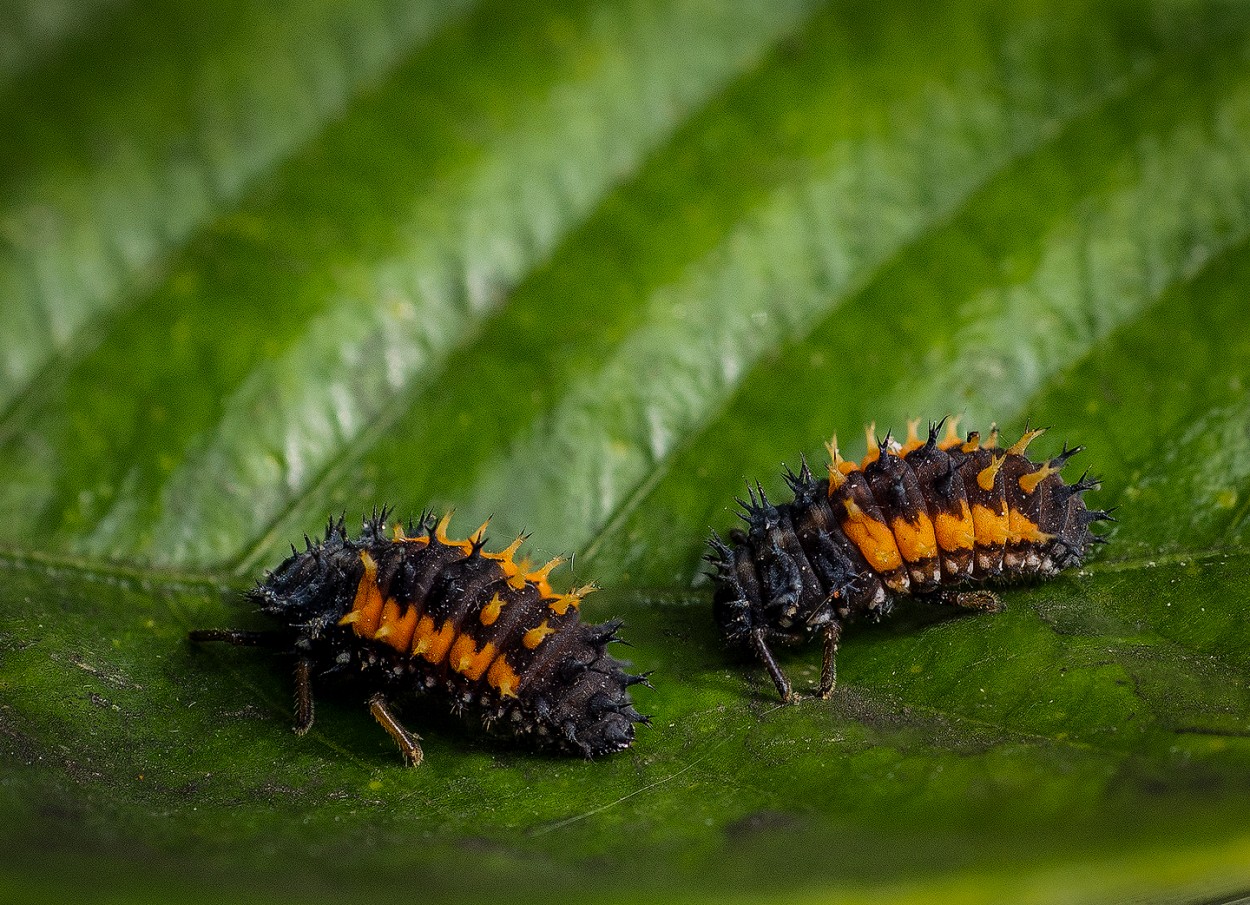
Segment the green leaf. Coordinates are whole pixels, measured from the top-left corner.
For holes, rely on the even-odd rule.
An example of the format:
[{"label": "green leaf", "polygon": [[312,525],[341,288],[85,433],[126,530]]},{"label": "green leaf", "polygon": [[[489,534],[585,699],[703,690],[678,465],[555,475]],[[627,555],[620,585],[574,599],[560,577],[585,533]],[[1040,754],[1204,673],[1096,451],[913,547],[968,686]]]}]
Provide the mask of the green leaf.
[{"label": "green leaf", "polygon": [[[0,15],[0,580],[0,897],[47,902],[90,891],[120,900],[328,898],[724,900],[1051,902],[1212,900],[1250,888],[1250,636],[1243,610],[1250,563],[1250,10],[1233,3],[910,3],[854,8],[805,0],[536,2],[33,3],[20,0]],[[289,664],[254,650],[190,647],[188,628],[262,624],[238,594],[301,533],[388,501],[406,511],[455,506],[462,534],[492,513],[494,538],[532,530],[531,556],[575,553],[576,579],[606,586],[585,603],[586,618],[625,617],[630,660],[655,676],[635,697],[654,722],[629,752],[588,763],[530,754],[474,736],[432,704],[408,707],[428,761],[409,771],[357,700],[327,694],[308,737],[291,735]],[[819,458],[832,431],[852,450],[863,422],[886,428],[949,412],[975,427],[1050,424],[1041,453],[1077,442],[1120,522],[1085,568],[1004,594],[1005,614],[962,618],[906,601],[892,620],[847,631],[834,699],[781,707],[763,670],[721,650],[699,561],[709,529],[727,530],[744,476],[781,495],[780,462]],[[801,689],[815,686],[820,652],[806,648],[782,661]]]}]

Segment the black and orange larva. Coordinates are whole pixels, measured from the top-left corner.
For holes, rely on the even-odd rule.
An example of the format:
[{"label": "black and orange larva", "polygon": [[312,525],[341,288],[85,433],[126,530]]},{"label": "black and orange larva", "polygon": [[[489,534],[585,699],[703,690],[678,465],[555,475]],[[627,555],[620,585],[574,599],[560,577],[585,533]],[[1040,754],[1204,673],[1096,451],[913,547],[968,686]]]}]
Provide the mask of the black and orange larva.
[{"label": "black and orange larva", "polygon": [[841,459],[835,438],[829,445],[828,478],[814,478],[805,460],[798,476],[787,470],[786,479],[794,494],[793,502],[773,506],[760,488],[748,490],[749,502],[739,500],[748,530],[733,529],[726,544],[714,531],[707,560],[714,566],[714,617],[728,645],[751,650],[766,667],[784,701],[795,697],[770,648],[770,643],[799,644],[820,635],[824,643],[820,696],[828,698],[836,684],[835,657],[844,622],[859,617],[880,618],[891,610],[894,596],[907,595],[985,612],[999,611],[1003,604],[984,587],[1048,576],[1081,562],[1091,545],[1105,540],[1088,529],[1091,522],[1111,519],[1108,512],[1086,509],[1082,495],[1099,484],[1086,476],[1071,485],[1059,475],[1066,461],[1083,448],[1065,449],[1052,459],[1035,464],[1024,451],[1044,430],[1028,430],[1010,449],[998,449],[996,428],[985,443],[975,431],[961,441],[954,420],[939,443],[942,421],[930,424],[927,443],[917,436],[918,420],[909,423],[908,442],[876,441],[874,426],[868,427],[868,455],[858,464]]},{"label": "black and orange larva", "polygon": [[579,621],[579,603],[594,587],[593,583],[561,594],[550,586],[547,575],[563,560],[556,558],[537,569],[513,559],[525,536],[499,552],[485,552],[485,523],[467,540],[453,540],[446,535],[450,513],[438,520],[428,514],[387,534],[388,509],[366,518],[358,539],[348,537],[342,519],[330,521],[324,540],[296,550],[246,596],[282,625],[275,631],[204,630],[191,632],[191,640],[262,646],[294,654],[296,687],[295,732],[302,735],[313,726],[313,682],[351,682],[366,695],[370,711],[414,766],[423,758],[418,736],[405,729],[391,709],[392,698],[418,694],[440,699],[456,714],[480,723],[487,732],[516,738],[531,747],[591,757],[624,749],[632,743],[635,723],[648,721],[633,708],[627,688],[646,679],[629,673],[607,651],[621,622],[593,625]]}]

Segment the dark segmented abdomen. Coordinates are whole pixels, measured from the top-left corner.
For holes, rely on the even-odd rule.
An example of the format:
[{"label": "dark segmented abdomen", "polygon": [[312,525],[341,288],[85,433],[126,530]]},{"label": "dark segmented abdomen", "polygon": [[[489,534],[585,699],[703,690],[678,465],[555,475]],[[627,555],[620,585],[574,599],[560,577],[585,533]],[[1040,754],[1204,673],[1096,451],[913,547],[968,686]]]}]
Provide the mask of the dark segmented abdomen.
[{"label": "dark segmented abdomen", "polygon": [[[984,445],[975,431],[961,442],[952,423],[946,437],[938,443],[935,425],[927,442],[919,441],[913,421],[906,444],[878,443],[859,466],[841,460],[834,448],[828,487],[830,498],[848,510],[839,520],[841,528],[854,541],[868,566],[895,592],[924,595],[943,588],[1013,580],[1036,574],[1051,574],[1081,559],[1093,539],[1087,524],[1103,514],[1087,512],[1080,494],[1095,485],[1084,481],[1067,486],[1058,473],[1075,449],[1038,464],[1025,455],[1026,448],[1043,431],[1029,431],[1009,449],[997,449],[997,430]],[[847,506],[844,498],[860,472],[871,490],[878,511]]]},{"label": "dark segmented abdomen", "polygon": [[[906,443],[878,442],[869,427],[869,452],[860,464],[842,460],[834,440],[827,478],[815,479],[807,468],[786,478],[796,496],[793,502],[774,506],[762,495],[743,504],[747,531],[732,531],[729,544],[712,539],[719,620],[729,636],[735,623],[766,626],[797,641],[828,616],[840,620],[854,613],[881,613],[892,595],[925,595],[951,588],[1012,581],[1035,575],[1048,575],[1079,562],[1096,538],[1087,526],[1107,514],[1087,510],[1080,495],[1096,482],[1064,483],[1059,470],[1077,448],[1037,464],[1024,451],[1043,431],[1029,431],[1009,449],[997,449],[997,430],[985,444],[975,432],[960,440],[953,423],[939,442],[940,424],[932,425],[927,442],[921,440],[912,421]],[[755,613],[750,619],[728,615],[737,600],[750,604]]]},{"label": "dark segmented abdomen", "polygon": [[535,743],[595,755],[627,747],[633,738],[633,724],[644,719],[634,710],[626,688],[638,680],[605,651],[620,623],[590,625],[578,621],[578,606],[593,584],[564,593],[552,590],[547,575],[561,560],[555,559],[536,569],[514,559],[520,540],[497,554],[483,551],[485,525],[468,540],[453,540],[445,534],[449,516],[437,522],[424,518],[407,533],[397,527],[389,539],[381,522],[346,547],[360,558],[353,599],[338,623],[387,656],[362,658],[362,665],[414,684],[412,689],[448,699],[455,710],[477,716],[488,731],[531,738]]}]

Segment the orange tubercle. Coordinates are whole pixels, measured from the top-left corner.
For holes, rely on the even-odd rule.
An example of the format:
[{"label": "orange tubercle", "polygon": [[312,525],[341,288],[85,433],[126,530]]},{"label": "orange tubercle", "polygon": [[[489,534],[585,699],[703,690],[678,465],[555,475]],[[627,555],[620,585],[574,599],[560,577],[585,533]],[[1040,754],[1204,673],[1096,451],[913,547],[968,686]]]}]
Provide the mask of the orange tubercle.
[{"label": "orange tubercle", "polygon": [[392,598],[387,598],[384,602],[382,613],[379,623],[379,627],[374,636],[375,638],[384,637],[390,633],[392,624],[399,620],[402,611],[397,601]]},{"label": "orange tubercle", "polygon": [[918,448],[924,444],[919,436],[918,431],[921,419],[910,419],[907,423],[908,432],[906,441],[899,451],[899,455],[905,455],[913,450]]},{"label": "orange tubercle", "polygon": [[865,468],[870,464],[878,459],[880,455],[880,450],[878,441],[876,435],[876,424],[875,421],[865,426],[866,450],[866,454],[860,465],[861,468]]},{"label": "orange tubercle", "polygon": [[487,680],[492,687],[496,688],[502,697],[516,697],[516,693],[520,683],[520,679],[507,661],[506,656],[500,655],[491,665],[487,674]]},{"label": "orange tubercle", "polygon": [[430,649],[437,634],[432,616],[426,615],[419,618],[411,644],[411,654],[424,656]]},{"label": "orange tubercle", "polygon": [[507,577],[507,582],[514,590],[522,590],[526,585],[526,575],[530,568],[531,564],[528,558],[523,558],[520,563],[515,564],[515,571]]},{"label": "orange tubercle", "polygon": [[439,521],[436,526],[435,533],[435,538],[442,544],[446,546],[459,548],[464,554],[468,555],[471,551],[473,546],[471,541],[467,539],[463,540],[456,540],[449,537],[446,532],[454,511],[448,511]]},{"label": "orange tubercle", "polygon": [[597,586],[592,582],[582,587],[575,589],[566,594],[557,596],[548,604],[548,608],[559,617],[565,615],[570,607],[578,608],[581,600],[588,594],[598,590]]},{"label": "orange tubercle", "polygon": [[1036,471],[1020,476],[1018,483],[1022,491],[1027,495],[1032,494],[1043,480],[1053,474],[1057,473],[1058,469],[1052,468],[1048,462],[1040,466]]},{"label": "orange tubercle", "polygon": [[436,629],[432,618],[424,615],[419,621],[415,630],[412,650],[414,654],[419,655],[432,664],[441,663],[446,656],[456,636],[455,626],[449,621],[444,623]]},{"label": "orange tubercle", "polygon": [[948,450],[961,445],[962,441],[958,433],[958,424],[963,416],[957,416],[952,418],[948,421],[945,436],[939,444],[939,448],[943,450]]},{"label": "orange tubercle", "polygon": [[503,607],[506,603],[497,592],[492,598],[483,608],[480,614],[479,619],[482,624],[488,626],[493,624],[498,618]]},{"label": "orange tubercle", "polygon": [[555,596],[548,581],[548,576],[553,569],[565,561],[562,557],[555,557],[538,569],[531,572],[527,572],[524,576],[525,581],[536,583],[541,598],[549,598]]},{"label": "orange tubercle", "polygon": [[504,550],[496,552],[484,552],[480,554],[485,558],[498,562],[502,571],[511,586],[518,589],[524,586],[524,581],[519,585],[513,583],[512,579],[523,571],[513,559],[525,539],[525,535],[520,535]]},{"label": "orange tubercle", "polygon": [[984,491],[989,492],[993,490],[996,477],[1006,458],[1005,456],[996,456],[991,463],[979,472],[977,478],[977,484]]},{"label": "orange tubercle", "polygon": [[840,455],[836,433],[825,445],[830,457],[830,462],[828,466],[829,480],[829,491],[830,495],[845,483],[845,474],[858,469],[857,465],[844,461]]},{"label": "orange tubercle", "polygon": [[522,644],[528,649],[532,650],[538,647],[545,638],[547,636],[555,632],[555,630],[549,626],[548,622],[545,618],[538,626],[527,631],[522,638]]},{"label": "orange tubercle", "polygon": [[393,542],[416,544],[420,546],[428,545],[429,541],[429,537],[425,535],[421,535],[413,537],[408,537],[401,523],[396,523],[393,530]]},{"label": "orange tubercle", "polygon": [[479,545],[485,540],[485,533],[492,519],[488,517],[470,537],[469,542],[475,546]]},{"label": "orange tubercle", "polygon": [[1046,432],[1046,428],[1027,430],[1018,441],[1008,448],[1007,452],[1010,454],[1023,455],[1032,442]]}]

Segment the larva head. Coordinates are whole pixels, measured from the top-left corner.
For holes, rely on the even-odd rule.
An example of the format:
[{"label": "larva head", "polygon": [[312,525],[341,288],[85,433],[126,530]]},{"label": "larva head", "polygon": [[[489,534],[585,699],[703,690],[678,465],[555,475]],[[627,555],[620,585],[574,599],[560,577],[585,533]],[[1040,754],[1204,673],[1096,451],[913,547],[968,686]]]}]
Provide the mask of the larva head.
[{"label": "larva head", "polygon": [[[713,606],[713,618],[726,643],[732,646],[745,646],[754,623],[751,599],[740,575],[736,554],[737,547],[726,543],[714,531],[708,543],[712,550],[703,558],[713,566],[713,571],[707,573],[714,583]],[[739,531],[731,532],[730,539],[736,544]],[[749,571],[741,574],[750,582]]]},{"label": "larva head", "polygon": [[289,626],[323,627],[338,618],[345,608],[344,598],[350,599],[362,568],[359,550],[347,540],[342,520],[330,524],[324,541],[314,544],[306,538],[306,549],[301,552],[292,547],[291,555],[245,596],[264,612]]},{"label": "larva head", "polygon": [[[850,595],[854,591],[856,575],[853,564],[830,537],[809,536],[810,549],[803,550],[792,521],[793,509],[785,511],[769,504],[763,493],[752,494],[750,503],[742,502],[747,530],[737,529],[729,533],[728,544],[714,533],[709,543],[713,551],[704,558],[715,567],[709,574],[714,583],[713,617],[727,644],[742,648],[750,644],[752,632],[762,630],[771,643],[798,645],[812,638],[824,624],[844,618],[850,610]],[[807,505],[815,504],[808,492],[804,491]],[[807,468],[795,481],[811,476]]]},{"label": "larva head", "polygon": [[[722,563],[712,575],[715,586],[713,597],[713,618],[726,644],[731,647],[747,650],[753,630],[763,628],[770,640],[785,645],[799,645],[811,636],[813,629],[808,623],[809,613],[804,607],[804,602],[794,594],[774,594],[778,569],[772,568],[777,562],[766,563],[762,570],[753,557],[757,552],[743,532],[732,531],[729,539],[736,545],[727,549],[722,560],[720,551],[707,557],[711,562]],[[712,548],[720,541],[716,537]]]},{"label": "larva head", "polygon": [[733,588],[724,583],[718,582],[713,597],[713,618],[726,644],[733,646],[746,646],[754,620],[750,602],[737,594]]}]

